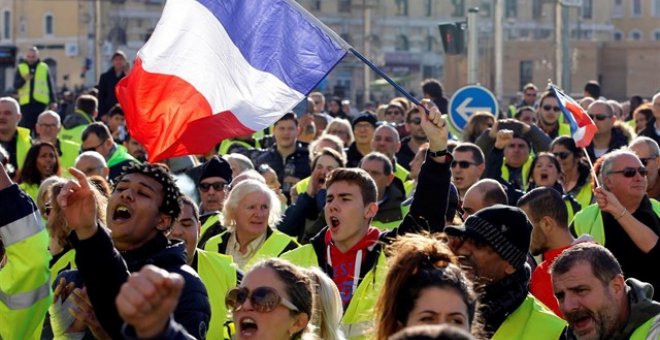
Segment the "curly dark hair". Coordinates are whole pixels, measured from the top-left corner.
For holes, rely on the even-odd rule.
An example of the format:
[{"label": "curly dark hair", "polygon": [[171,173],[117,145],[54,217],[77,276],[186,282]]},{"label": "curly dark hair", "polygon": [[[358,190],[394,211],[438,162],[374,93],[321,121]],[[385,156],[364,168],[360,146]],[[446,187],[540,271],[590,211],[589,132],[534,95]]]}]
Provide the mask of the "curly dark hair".
[{"label": "curly dark hair", "polygon": [[123,177],[129,174],[141,174],[149,177],[155,180],[163,186],[163,199],[159,211],[171,216],[173,221],[177,219],[181,211],[179,204],[179,199],[182,195],[178,186],[174,178],[170,173],[168,168],[164,165],[159,163],[135,163],[135,162],[123,167],[121,175],[117,178],[115,183],[119,183]]},{"label": "curly dark hair", "polygon": [[[37,142],[31,146],[27,153],[21,173],[19,182],[31,184],[40,184],[42,180],[51,175],[55,174],[59,175],[60,171],[60,163],[57,150],[55,146],[48,142]],[[55,161],[54,173],[45,176],[41,174],[37,168],[37,161],[40,152],[43,147],[51,148],[55,155]]]}]

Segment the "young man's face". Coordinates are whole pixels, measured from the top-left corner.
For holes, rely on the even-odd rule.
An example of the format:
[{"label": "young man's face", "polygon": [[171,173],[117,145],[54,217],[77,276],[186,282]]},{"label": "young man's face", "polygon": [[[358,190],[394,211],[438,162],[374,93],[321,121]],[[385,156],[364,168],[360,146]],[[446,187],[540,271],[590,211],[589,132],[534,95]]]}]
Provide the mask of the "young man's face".
[{"label": "young man's face", "polygon": [[199,221],[195,218],[193,208],[188,204],[183,204],[181,207],[181,213],[179,217],[176,221],[172,230],[168,237],[171,239],[178,239],[184,241],[188,260],[188,263],[191,263],[199,239],[201,227]]},{"label": "young man's face", "polygon": [[279,147],[290,147],[296,144],[297,138],[297,127],[295,121],[291,120],[285,120],[277,122],[273,132],[276,144]]},{"label": "young man's face", "polygon": [[557,99],[553,97],[546,97],[543,101],[539,107],[540,118],[542,122],[546,125],[553,125],[557,122],[559,118],[561,113],[559,105]]},{"label": "young man's face", "polygon": [[367,205],[363,204],[363,199],[360,188],[357,184],[353,184],[345,181],[339,181],[333,183],[327,190],[325,210],[325,220],[331,234],[332,239],[335,243],[348,249],[357,243],[366,233],[368,229],[370,219],[374,216],[377,211],[377,206],[374,202]]},{"label": "young man's face", "polygon": [[122,177],[109,199],[107,207],[107,225],[112,232],[112,238],[118,250],[123,251],[139,248],[150,240],[154,238],[156,234],[165,230],[169,227],[172,221],[170,216],[160,212],[159,208],[163,202],[163,187],[159,182],[148,176],[137,173],[132,173]]},{"label": "young man's face", "polygon": [[517,168],[523,166],[527,161],[529,157],[529,147],[525,140],[518,138],[513,138],[510,144],[506,146],[504,151],[504,155],[506,159],[506,164],[512,167]]}]

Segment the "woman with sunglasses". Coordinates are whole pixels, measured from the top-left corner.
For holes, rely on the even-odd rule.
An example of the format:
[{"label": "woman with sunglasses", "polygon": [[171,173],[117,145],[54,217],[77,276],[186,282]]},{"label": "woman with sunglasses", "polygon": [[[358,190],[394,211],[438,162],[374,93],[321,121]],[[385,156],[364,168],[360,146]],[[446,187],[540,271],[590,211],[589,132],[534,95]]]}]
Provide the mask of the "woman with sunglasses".
[{"label": "woman with sunglasses", "polygon": [[244,277],[240,286],[232,289],[226,295],[226,305],[232,312],[234,322],[236,329],[235,339],[270,339],[277,340],[309,338],[314,338],[311,322],[314,310],[314,291],[312,281],[305,271],[284,260],[278,259],[271,259],[256,264]]},{"label": "woman with sunglasses", "polygon": [[38,142],[29,149],[23,166],[21,170],[19,181],[19,186],[36,201],[37,199],[39,187],[42,181],[47,178],[54,175],[60,175],[60,167],[57,149],[50,142]]},{"label": "woman with sunglasses", "polygon": [[387,249],[392,255],[389,261],[389,270],[376,307],[377,332],[376,339],[383,340],[404,328],[427,324],[448,324],[469,331],[474,325],[476,300],[471,284],[459,267],[451,251],[444,242],[428,235],[408,234],[398,239]]},{"label": "woman with sunglasses", "polygon": [[561,181],[564,193],[572,195],[575,199],[582,207],[586,207],[594,202],[591,171],[587,161],[583,158],[584,154],[576,145],[574,140],[568,136],[559,136],[550,144],[550,149],[552,153],[559,161],[561,173]]},{"label": "woman with sunglasses", "polygon": [[247,179],[236,185],[229,193],[223,209],[223,224],[227,227],[226,231],[210,238],[204,246],[204,250],[229,255],[241,270],[248,271],[252,265],[261,260],[276,257],[285,252],[297,248],[298,244],[293,238],[271,227],[277,225],[281,214],[281,205],[276,193],[263,183],[252,179]]}]

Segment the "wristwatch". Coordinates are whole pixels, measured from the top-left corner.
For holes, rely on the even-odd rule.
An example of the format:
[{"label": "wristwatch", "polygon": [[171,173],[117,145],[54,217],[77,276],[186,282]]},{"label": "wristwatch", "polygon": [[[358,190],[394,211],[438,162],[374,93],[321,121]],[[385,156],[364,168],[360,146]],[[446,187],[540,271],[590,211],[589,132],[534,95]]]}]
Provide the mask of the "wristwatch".
[{"label": "wristwatch", "polygon": [[437,157],[448,156],[451,158],[453,158],[452,154],[446,149],[438,151],[431,151],[430,149],[428,150],[427,151],[427,155],[431,157]]}]

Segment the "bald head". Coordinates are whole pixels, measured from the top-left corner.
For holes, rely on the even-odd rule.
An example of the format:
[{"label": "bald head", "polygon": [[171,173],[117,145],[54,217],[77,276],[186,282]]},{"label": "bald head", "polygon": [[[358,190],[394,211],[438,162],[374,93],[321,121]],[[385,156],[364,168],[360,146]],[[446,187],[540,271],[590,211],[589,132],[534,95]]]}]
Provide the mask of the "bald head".
[{"label": "bald head", "polygon": [[377,151],[386,155],[389,159],[393,160],[396,154],[399,150],[401,146],[399,135],[397,131],[393,126],[389,125],[380,125],[375,131],[372,140],[372,151]]},{"label": "bald head", "polygon": [[38,117],[36,127],[36,131],[40,139],[40,140],[47,141],[51,143],[56,144],[58,134],[61,128],[60,116],[54,111],[49,110],[41,113]]},{"label": "bald head", "polygon": [[491,179],[482,179],[469,188],[466,193],[463,200],[463,217],[464,219],[484,208],[496,204],[508,204],[508,200],[506,192],[503,186],[495,180]]},{"label": "bald head", "polygon": [[109,169],[106,162],[104,157],[99,153],[95,151],[85,151],[76,158],[75,163],[75,168],[81,171],[88,177],[95,175],[97,175],[107,179],[109,174]]}]

